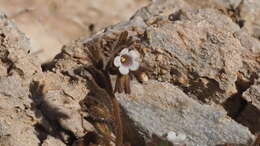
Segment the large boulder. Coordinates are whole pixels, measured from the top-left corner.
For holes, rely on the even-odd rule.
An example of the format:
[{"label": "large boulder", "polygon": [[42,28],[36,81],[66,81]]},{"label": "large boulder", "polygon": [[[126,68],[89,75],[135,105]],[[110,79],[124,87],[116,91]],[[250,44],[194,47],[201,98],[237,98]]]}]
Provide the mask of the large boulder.
[{"label": "large boulder", "polygon": [[[168,83],[163,83],[151,80],[142,85],[136,82],[132,83],[132,89],[133,93],[129,95],[122,94],[118,94],[117,97],[123,108],[125,113],[125,119],[129,119],[124,121],[127,133],[125,133],[134,146],[143,143],[147,140],[154,134],[162,136],[172,131],[179,134],[185,134],[187,139],[183,141],[186,145],[193,146],[197,145],[204,146],[213,146],[218,144],[231,143],[238,143],[248,145],[252,138],[253,138],[250,131],[245,127],[237,123],[229,117],[228,118],[226,111],[222,107],[218,106],[203,105],[189,97],[182,91],[179,88]],[[143,140],[139,138],[143,136]]]},{"label": "large boulder", "polygon": [[[125,131],[124,140],[134,145],[144,145],[154,135],[161,136],[171,131],[183,134],[187,138],[182,142],[188,145],[214,145],[227,143],[248,144],[254,139],[253,133],[258,131],[256,119],[248,116],[247,112],[259,116],[258,89],[259,68],[260,49],[258,40],[234,22],[233,18],[218,10],[207,7],[198,7],[181,0],[159,0],[136,12],[129,20],[106,28],[91,37],[79,40],[64,46],[61,52],[53,60],[46,64],[40,65],[35,57],[30,55],[30,47],[28,39],[1,13],[0,18],[0,88],[0,145],[18,146],[50,145],[72,145],[76,141],[80,143],[82,139],[86,141],[86,137],[98,131],[95,126],[94,120],[89,118],[93,112],[97,117],[100,112],[111,111],[111,101],[107,101],[103,90],[97,90],[93,92],[89,85],[94,81],[85,76],[81,76],[78,71],[84,71],[85,67],[92,64],[88,54],[90,44],[96,47],[103,55],[106,62],[113,46],[122,32],[127,31],[134,42],[133,47],[141,53],[143,65],[147,68],[150,81],[140,84],[133,79],[131,83],[132,93],[128,95],[122,93],[116,95],[118,101],[122,108],[122,118]],[[81,102],[98,95],[105,97],[95,98],[95,102],[100,102],[104,109],[97,107],[90,109],[83,109]],[[112,78],[113,84],[116,80]],[[108,127],[103,127],[106,131]]]}]

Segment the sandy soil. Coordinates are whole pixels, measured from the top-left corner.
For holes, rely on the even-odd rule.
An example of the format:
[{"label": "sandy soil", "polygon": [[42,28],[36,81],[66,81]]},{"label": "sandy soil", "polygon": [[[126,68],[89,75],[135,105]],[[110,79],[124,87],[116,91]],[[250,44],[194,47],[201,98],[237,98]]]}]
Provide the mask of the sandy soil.
[{"label": "sandy soil", "polygon": [[31,42],[33,50],[31,50],[39,56],[40,62],[45,62],[53,58],[60,50],[63,45],[82,36],[86,36],[91,34],[93,30],[95,31],[110,25],[127,19],[139,8],[148,4],[150,0],[77,0],[76,1],[72,0],[0,0],[0,10],[6,13],[9,19],[13,20],[17,24],[19,29],[27,35]]}]

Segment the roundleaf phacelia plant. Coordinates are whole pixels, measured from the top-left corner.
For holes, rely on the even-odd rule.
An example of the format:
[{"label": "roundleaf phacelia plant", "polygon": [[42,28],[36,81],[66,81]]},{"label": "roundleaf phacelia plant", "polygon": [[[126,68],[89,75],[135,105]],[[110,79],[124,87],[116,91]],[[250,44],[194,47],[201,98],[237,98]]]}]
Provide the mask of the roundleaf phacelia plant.
[{"label": "roundleaf phacelia plant", "polygon": [[[83,69],[79,68],[78,74],[82,76],[88,80],[87,85],[89,87],[90,91],[86,97],[81,103],[82,110],[88,112],[88,116],[89,121],[92,121],[93,125],[97,129],[97,133],[103,137],[103,140],[106,145],[110,145],[110,142],[114,142],[115,146],[126,146],[124,144],[122,123],[120,113],[120,107],[115,94],[117,92],[123,92],[130,94],[130,81],[134,76],[140,83],[149,80],[146,72],[149,69],[141,65],[141,56],[136,45],[139,44],[133,40],[133,37],[129,37],[127,31],[125,31],[121,33],[115,40],[111,41],[111,38],[103,38],[102,41],[98,40],[84,44],[86,48],[86,52],[90,60],[90,64],[83,66]],[[115,85],[113,90],[113,87],[111,79],[111,75],[115,75],[117,76]],[[115,133],[115,138],[113,137],[111,133]],[[105,45],[101,45],[105,42]],[[89,73],[85,73],[86,70]]]}]

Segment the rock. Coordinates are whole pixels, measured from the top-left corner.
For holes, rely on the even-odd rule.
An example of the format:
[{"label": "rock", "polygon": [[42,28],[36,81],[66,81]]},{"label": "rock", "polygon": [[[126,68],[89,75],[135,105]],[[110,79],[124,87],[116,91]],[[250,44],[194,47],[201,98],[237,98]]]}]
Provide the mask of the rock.
[{"label": "rock", "polygon": [[45,140],[49,134],[55,137],[64,143],[69,143],[69,139],[84,136],[87,132],[95,130],[94,129],[91,124],[84,120],[82,121],[85,115],[81,114],[80,109],[79,101],[83,99],[88,91],[84,84],[75,84],[71,82],[70,77],[62,74],[44,73],[41,70],[41,66],[35,57],[30,55],[30,43],[23,33],[18,30],[14,24],[5,18],[4,14],[1,13],[0,18],[0,68],[0,117],[0,145],[13,146],[35,146],[50,140]]},{"label": "rock", "polygon": [[[260,1],[255,1],[243,0],[245,1],[241,4],[240,13],[240,17],[241,21],[243,21],[242,29],[246,31],[254,37],[258,39],[260,38]],[[239,2],[242,0],[237,0],[234,2]]]},{"label": "rock", "polygon": [[[222,104],[235,95],[239,95],[242,91],[240,85],[240,80],[251,82],[258,70],[259,65],[257,61],[258,53],[258,41],[250,36],[244,31],[227,16],[217,10],[211,9],[204,9],[194,10],[186,2],[177,0],[171,1],[158,1],[138,11],[129,21],[120,23],[112,26],[87,39],[78,41],[74,44],[64,47],[63,52],[56,57],[53,69],[57,69],[61,72],[67,72],[72,68],[79,67],[76,61],[83,61],[89,65],[88,59],[82,59],[74,57],[79,52],[85,52],[87,43],[99,44],[101,51],[107,53],[112,42],[116,40],[120,32],[127,30],[130,36],[139,41],[140,46],[135,49],[143,50],[143,61],[152,70],[149,74],[150,79],[163,82],[167,82],[167,88],[161,89],[162,94],[177,86],[183,91],[181,96],[185,96],[196,108],[197,116],[192,113],[188,119],[179,119],[169,118],[173,114],[174,110],[165,111],[174,101],[167,105],[168,100],[166,95],[161,99],[165,104],[157,103],[156,100],[158,90],[154,88],[146,92],[156,91],[154,99],[148,98],[153,95],[144,95],[142,88],[144,88],[149,85],[141,85],[137,88],[141,95],[128,96],[129,100],[119,96],[120,102],[123,108],[124,120],[124,126],[134,131],[127,133],[126,139],[137,145],[144,145],[143,137],[150,138],[153,133],[160,135],[172,131],[183,133],[188,137],[188,144],[198,144],[205,145],[222,144],[226,142],[247,144],[253,137],[248,129],[233,121],[222,107]],[[210,129],[206,129],[195,127],[183,127],[185,123],[202,121],[207,120],[206,125],[202,126]],[[173,20],[169,20],[169,15],[175,14],[181,15]],[[220,127],[209,123],[219,121],[215,119],[220,119]],[[169,123],[179,123],[175,125],[168,125]],[[201,133],[196,135],[196,130]],[[192,126],[200,126],[193,123]],[[142,99],[136,101],[137,97]],[[232,136],[227,138],[226,134]],[[83,54],[83,58],[88,58]],[[214,134],[211,138],[209,134]],[[172,126],[173,130],[168,128]],[[133,89],[134,94],[137,92]]]},{"label": "rock", "polygon": [[70,78],[59,73],[48,72],[43,74],[43,76],[39,76],[39,79],[35,78],[34,80],[39,82],[40,86],[43,86],[42,95],[44,96],[37,96],[33,97],[38,105],[38,107],[44,116],[50,121],[57,121],[60,126],[66,130],[70,131],[77,137],[83,137],[86,133],[94,130],[93,126],[82,118],[84,118],[80,111],[81,107],[80,107],[79,103],[86,95],[89,92],[85,85],[79,82],[71,83]]},{"label": "rock", "polygon": [[35,73],[40,72],[40,66],[34,58],[28,54],[30,47],[28,39],[18,30],[14,24],[6,19],[4,14],[0,12],[0,60],[1,58],[0,64],[1,68],[0,79],[0,139],[0,145],[9,146],[34,146],[39,145],[40,141],[38,138],[37,133],[33,125],[37,122],[34,112],[30,109],[32,102],[28,96],[30,94],[29,89],[29,84]]},{"label": "rock", "polygon": [[66,146],[63,142],[58,139],[54,138],[55,137],[48,136],[46,140],[44,140],[44,143],[43,141],[42,146]]},{"label": "rock", "polygon": [[[250,81],[252,77],[259,68],[258,58],[259,54],[259,42],[248,35],[245,31],[241,31],[239,27],[228,17],[216,10],[208,9],[192,10],[184,1],[159,1],[140,10],[127,22],[112,26],[92,37],[84,40],[82,43],[111,35],[112,32],[116,33],[127,29],[131,35],[135,36],[136,32],[130,28],[132,27],[138,28],[139,32],[143,32],[147,42],[142,42],[147,49],[143,60],[154,69],[150,76],[154,79],[162,81],[167,81],[179,86],[193,98],[199,98],[200,101],[205,102],[223,103],[230,97],[238,92],[236,85],[237,80],[241,78],[241,74],[246,80]],[[179,13],[181,19],[174,21],[168,21],[169,15]],[[178,8],[171,5],[172,3],[181,5]],[[156,19],[151,24],[148,19]]]},{"label": "rock", "polygon": [[[40,65],[36,58],[27,53],[30,48],[29,42],[24,35],[17,30],[15,26],[2,15],[0,15],[0,98],[0,144],[14,146],[47,144],[60,145],[72,145],[75,141],[86,142],[85,136],[89,133],[96,136],[93,121],[99,118],[98,112],[104,114],[101,120],[111,120],[113,115],[106,115],[113,111],[111,102],[103,89],[90,92],[92,83],[88,77],[76,72],[91,64],[91,60],[87,53],[90,43],[101,52],[106,63],[114,44],[119,38],[120,33],[126,30],[134,42],[131,46],[142,54],[142,65],[146,66],[148,71],[142,79],[147,82],[142,84],[132,81],[132,94],[128,95],[122,94],[117,94],[118,100],[122,107],[123,123],[125,130],[124,140],[134,145],[144,145],[154,135],[161,136],[172,131],[186,135],[184,142],[188,145],[214,145],[227,143],[248,144],[252,141],[254,137],[251,132],[257,132],[259,123],[255,117],[259,115],[258,97],[257,92],[250,93],[258,88],[258,82],[252,82],[259,77],[259,41],[242,29],[228,16],[217,10],[209,8],[199,9],[194,9],[193,6],[181,0],[159,0],[141,9],[129,20],[109,27],[88,38],[76,41],[63,47],[62,51],[51,62]],[[238,103],[239,113],[237,117],[231,116],[235,121],[228,116],[223,106],[229,99],[236,98],[241,99],[245,97],[245,104]],[[101,96],[94,101],[100,106],[92,107],[101,111],[88,113],[88,106],[83,110],[79,103],[96,96]],[[109,127],[98,120],[97,125],[111,136]],[[88,118],[94,115],[94,120]],[[111,82],[116,82],[114,77]],[[240,125],[238,121],[247,127]],[[96,139],[92,138],[88,142]],[[250,123],[246,124],[242,121]]]},{"label": "rock", "polygon": [[237,38],[240,42],[240,43],[243,47],[241,51],[241,55],[243,59],[243,67],[240,69],[238,79],[239,82],[242,82],[240,86],[243,86],[244,89],[245,87],[244,86],[249,86],[246,84],[252,84],[252,83],[257,77],[260,72],[260,41],[257,40],[257,39],[250,37],[249,38],[249,34],[242,30],[234,33],[235,38]]},{"label": "rock", "polygon": [[238,24],[242,29],[246,31],[252,36],[258,39],[259,39],[260,33],[260,26],[259,28],[260,20],[260,1],[255,0],[249,1],[251,0],[232,0],[228,1],[222,0],[203,0],[199,1],[193,0],[185,0],[185,2],[189,3],[192,7],[197,8],[213,8],[217,9],[221,11],[228,16],[232,18],[234,22]]},{"label": "rock", "polygon": [[[151,48],[163,48],[164,52],[164,61],[153,61],[154,56],[152,53],[147,55],[145,59],[151,66],[167,69],[168,74],[161,76],[164,81],[172,80],[174,84],[181,84],[186,90],[186,92],[191,92],[201,99],[200,100],[205,102],[209,100],[222,103],[221,102],[225,101],[228,97],[237,92],[235,84],[237,73],[242,66],[242,62],[240,54],[242,47],[234,37],[232,33],[238,29],[229,18],[224,16],[213,10],[207,9],[206,10],[192,11],[187,11],[186,15],[190,15],[189,20],[185,20],[175,23],[171,23],[169,22],[156,27],[151,26],[146,29],[146,32],[149,37],[148,41]],[[179,82],[178,78],[182,77],[187,79],[189,81],[183,82]],[[155,80],[159,74],[155,72]]]},{"label": "rock", "polygon": [[256,80],[254,85],[250,86],[250,88],[246,90],[243,94],[243,98],[247,101],[253,105],[259,110],[260,110],[260,78],[257,80]]},{"label": "rock", "polygon": [[259,118],[260,112],[260,79],[258,78],[253,85],[252,85],[243,93],[242,97],[248,102],[241,114],[237,119],[238,119],[238,121],[247,126],[251,129],[250,130],[256,133],[260,131],[260,116]]},{"label": "rock", "polygon": [[[125,120],[127,126],[126,126],[129,137],[134,138],[135,135],[142,136],[146,138],[154,134],[161,136],[171,131],[178,133],[182,133],[186,135],[186,139],[185,143],[190,146],[196,145],[205,146],[221,144],[228,142],[233,143],[250,144],[248,143],[253,137],[248,129],[237,123],[227,116],[225,111],[221,107],[217,106],[202,105],[189,97],[179,89],[177,87],[167,83],[162,83],[150,80],[144,85],[134,82],[132,85],[132,89],[133,93],[129,95],[122,94],[118,94],[117,97],[125,112],[127,120]],[[134,142],[133,145],[138,145],[141,141],[130,139]],[[127,127],[132,124],[129,120],[130,118],[136,129],[132,127]]]},{"label": "rock", "polygon": [[5,64],[10,67],[7,71],[7,73],[12,73],[14,72],[19,74],[25,76],[25,78],[32,77],[33,75],[41,70],[38,62],[36,58],[32,56],[30,56],[30,44],[28,38],[24,37],[26,36],[16,28],[15,24],[8,20],[7,19],[3,13],[0,13],[1,17],[0,26],[4,30],[1,30],[1,34],[0,38],[1,42],[1,56],[2,64]]}]

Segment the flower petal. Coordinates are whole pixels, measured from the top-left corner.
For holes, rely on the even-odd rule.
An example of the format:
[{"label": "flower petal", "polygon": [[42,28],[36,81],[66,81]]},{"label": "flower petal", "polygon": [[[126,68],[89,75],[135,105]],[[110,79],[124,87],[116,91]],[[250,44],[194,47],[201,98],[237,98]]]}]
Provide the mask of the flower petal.
[{"label": "flower petal", "polygon": [[129,73],[129,68],[124,66],[120,66],[119,70],[121,74],[125,75]]},{"label": "flower petal", "polygon": [[128,54],[130,56],[135,60],[135,59],[139,59],[140,57],[140,56],[139,52],[135,50],[131,50]]},{"label": "flower petal", "polygon": [[175,139],[176,139],[177,135],[175,132],[171,131],[167,134],[167,136],[166,137],[168,141],[169,139],[169,141],[174,143]]},{"label": "flower petal", "polygon": [[175,141],[184,141],[186,139],[186,135],[182,133],[180,133],[180,135],[179,133],[175,139],[177,140]]},{"label": "flower petal", "polygon": [[123,48],[125,49],[121,50],[120,55],[123,55],[128,53],[129,51],[129,49],[127,48]]},{"label": "flower petal", "polygon": [[176,132],[171,131],[167,134],[166,138],[168,138],[166,139],[173,143],[180,143],[184,141],[185,141],[186,137],[186,135],[181,133],[179,134],[174,133]]},{"label": "flower petal", "polygon": [[122,56],[116,56],[113,63],[115,63],[113,64],[117,67],[121,66],[121,62],[120,57]]},{"label": "flower petal", "polygon": [[135,60],[133,60],[133,62],[129,67],[130,70],[133,71],[137,70],[139,67],[139,62]]}]

